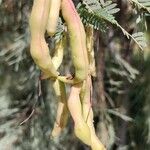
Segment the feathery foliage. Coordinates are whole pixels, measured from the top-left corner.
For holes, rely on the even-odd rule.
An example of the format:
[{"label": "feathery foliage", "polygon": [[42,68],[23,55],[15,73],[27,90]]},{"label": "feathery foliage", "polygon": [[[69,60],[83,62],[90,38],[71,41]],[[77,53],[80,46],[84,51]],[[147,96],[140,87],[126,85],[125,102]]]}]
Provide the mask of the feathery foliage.
[{"label": "feathery foliage", "polygon": [[[119,8],[116,8],[117,4],[112,2],[111,0],[105,2],[102,0],[100,2],[96,0],[83,0],[83,3],[78,6],[79,12],[82,19],[85,24],[89,24],[93,25],[95,29],[98,29],[102,31],[105,31],[106,27],[106,23],[110,23],[114,25],[115,25],[120,28],[123,33],[128,39],[131,38],[139,47],[139,48],[143,50],[143,49],[146,45],[145,40],[143,34],[140,33],[142,32],[135,33],[132,35],[125,30],[117,21],[114,16],[118,11],[119,13]],[[134,36],[137,35],[139,36]]]},{"label": "feathery foliage", "polygon": [[128,0],[129,2],[134,4],[138,6],[138,8],[142,8],[148,12],[150,13],[150,0]]}]

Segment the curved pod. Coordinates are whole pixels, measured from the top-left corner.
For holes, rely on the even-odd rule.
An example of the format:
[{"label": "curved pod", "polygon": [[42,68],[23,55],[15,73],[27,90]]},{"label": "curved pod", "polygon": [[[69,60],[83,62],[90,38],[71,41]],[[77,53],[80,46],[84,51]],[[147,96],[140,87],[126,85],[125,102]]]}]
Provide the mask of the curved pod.
[{"label": "curved pod", "polygon": [[67,100],[66,92],[64,83],[58,80],[56,80],[53,85],[53,87],[55,91],[56,96],[58,100],[58,106],[57,111],[56,120],[54,124],[53,131],[52,129],[51,137],[54,137],[52,138],[59,136],[59,135],[66,125],[68,120],[68,115]]},{"label": "curved pod", "polygon": [[92,87],[91,76],[88,76],[88,77],[84,84],[84,88],[82,92],[81,99],[82,99],[82,103],[83,117],[87,124],[90,130],[91,142],[91,146],[92,150],[106,150],[104,146],[101,142],[96,135],[94,126],[93,121],[93,111],[91,105],[91,94],[90,94],[92,91]]},{"label": "curved pod", "polygon": [[58,75],[58,73],[54,67],[49,53],[49,49],[44,36],[46,28],[47,23],[48,15],[50,4],[50,0],[34,0],[34,1],[30,18],[29,22],[31,34],[31,40],[30,51],[31,55],[34,60],[34,61],[44,74],[45,76],[50,77],[57,77]]},{"label": "curved pod", "polygon": [[79,95],[81,88],[82,85],[80,84],[75,84],[77,85],[73,85],[71,89],[70,95],[68,99],[68,108],[72,117],[74,121],[74,131],[76,136],[83,142],[88,145],[92,144],[91,143],[90,136],[90,131],[88,126],[84,120],[82,114],[82,108]]},{"label": "curved pod", "polygon": [[70,39],[71,55],[73,62],[73,64],[75,68],[75,76],[73,80],[71,81],[70,81],[64,77],[59,76],[58,79],[62,80],[64,82],[73,83],[77,83],[82,81],[86,79],[88,72],[88,59],[86,47],[86,37],[84,27],[78,14],[76,10],[72,1],[73,0],[62,0],[61,7],[63,17],[67,25],[68,30]]},{"label": "curved pod", "polygon": [[47,27],[47,32],[49,36],[53,36],[55,34],[57,26],[59,15],[60,10],[61,0],[50,0],[50,7],[48,20]]},{"label": "curved pod", "polygon": [[[54,92],[55,90],[56,97],[58,101],[58,104],[56,118],[53,129],[51,135],[52,138],[54,138],[58,136],[65,127],[67,123],[68,119],[68,115],[67,100],[65,84],[62,82],[56,79],[53,84]],[[60,41],[56,43],[54,56],[52,57],[52,61],[56,70],[58,69],[62,62],[63,58],[63,52],[65,51],[63,51],[66,40],[66,39],[65,35]]]}]

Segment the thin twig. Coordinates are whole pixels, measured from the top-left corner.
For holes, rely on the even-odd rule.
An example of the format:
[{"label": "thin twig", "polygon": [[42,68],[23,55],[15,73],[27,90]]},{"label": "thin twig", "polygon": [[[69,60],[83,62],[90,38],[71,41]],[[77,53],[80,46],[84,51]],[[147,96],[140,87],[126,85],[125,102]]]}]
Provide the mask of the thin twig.
[{"label": "thin twig", "polygon": [[33,115],[35,111],[35,109],[33,109],[29,116],[23,121],[20,123],[20,126],[27,122]]},{"label": "thin twig", "polygon": [[38,82],[37,93],[38,93],[37,96],[36,100],[32,108],[32,110],[30,114],[25,120],[20,123],[20,125],[22,125],[28,121],[33,115],[34,114],[37,103],[38,102],[40,97],[42,94],[41,82],[40,75],[39,76]]}]

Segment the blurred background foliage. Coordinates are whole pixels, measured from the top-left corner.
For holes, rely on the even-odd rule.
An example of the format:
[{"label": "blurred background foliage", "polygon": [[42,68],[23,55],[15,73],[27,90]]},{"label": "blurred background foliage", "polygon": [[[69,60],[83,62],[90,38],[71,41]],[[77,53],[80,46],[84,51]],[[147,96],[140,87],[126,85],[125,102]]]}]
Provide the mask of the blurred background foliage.
[{"label": "blurred background foliage", "polygon": [[[150,150],[150,63],[150,17],[148,13],[143,10],[137,9],[126,0],[114,0],[120,10],[115,16],[119,24],[131,34],[135,31],[143,31],[147,41],[147,47],[142,51],[138,49],[137,45],[123,35],[119,28],[109,25],[108,24],[105,32],[101,32],[95,29],[94,38],[94,43],[97,73],[97,77],[93,79],[94,92],[93,99],[93,107],[95,112],[94,121],[97,133],[109,150]],[[58,150],[88,150],[89,148],[82,144],[73,134],[73,121],[70,119],[67,127],[59,138],[54,140],[50,139],[49,136],[52,129],[55,118],[57,103],[54,92],[49,81],[39,81],[39,70],[35,65],[29,54],[29,49],[30,35],[28,25],[28,19],[32,4],[33,1],[27,0],[0,0],[0,150]],[[70,58],[66,52],[61,70],[65,70],[67,74],[71,65]],[[53,41],[48,36],[47,41],[50,45]],[[38,96],[39,88],[42,90],[42,95]],[[76,5],[79,1],[75,0]]]}]

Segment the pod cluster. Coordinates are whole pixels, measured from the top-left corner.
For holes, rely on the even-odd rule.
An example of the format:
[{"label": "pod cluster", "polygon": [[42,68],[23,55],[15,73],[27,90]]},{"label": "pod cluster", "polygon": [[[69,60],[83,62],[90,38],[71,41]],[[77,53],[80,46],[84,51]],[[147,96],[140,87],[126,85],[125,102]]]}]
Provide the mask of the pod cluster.
[{"label": "pod cluster", "polygon": [[[70,114],[74,122],[74,132],[76,136],[84,143],[90,146],[94,150],[105,150],[105,148],[96,135],[93,123],[93,117],[92,102],[91,98],[93,89],[92,88],[91,76],[96,76],[95,61],[94,57],[93,42],[93,28],[89,26],[89,27],[84,28],[82,22],[78,13],[77,12],[72,0],[34,0],[30,18],[29,22],[31,35],[30,53],[35,63],[40,69],[42,73],[42,79],[49,79],[53,80],[53,86],[56,96],[58,100],[58,104],[56,118],[53,129],[51,135],[52,138],[59,136],[61,132],[65,127],[67,123],[69,114]],[[51,36],[55,35],[59,17],[60,11],[61,13],[66,25],[69,38],[71,52],[71,56],[72,60],[75,70],[75,75],[69,79],[67,76],[61,76],[58,70],[63,60],[65,37],[61,38],[55,45],[55,54],[51,58],[48,45],[45,39],[45,34],[46,32]],[[66,89],[65,84],[70,84],[71,86],[69,95],[66,94]]]}]

